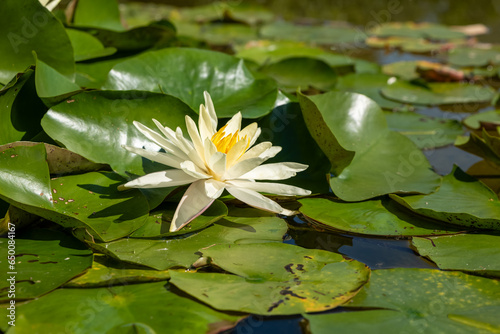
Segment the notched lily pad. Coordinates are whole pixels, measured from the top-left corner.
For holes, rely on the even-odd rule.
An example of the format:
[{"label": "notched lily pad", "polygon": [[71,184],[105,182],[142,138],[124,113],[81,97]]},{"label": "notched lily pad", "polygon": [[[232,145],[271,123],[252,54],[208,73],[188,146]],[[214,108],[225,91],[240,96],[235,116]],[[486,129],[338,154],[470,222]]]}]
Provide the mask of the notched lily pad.
[{"label": "notched lily pad", "polygon": [[82,243],[73,237],[58,231],[37,228],[23,231],[15,234],[15,258],[10,259],[8,252],[11,238],[0,239],[0,248],[2,252],[2,261],[5,265],[0,276],[0,301],[4,302],[14,298],[9,297],[10,286],[13,282],[8,278],[15,277],[14,299],[19,300],[35,298],[59,287],[91,266],[92,262],[92,252]]},{"label": "notched lily pad", "polygon": [[433,235],[452,234],[460,232],[459,228],[444,225],[432,220],[417,216],[406,210],[387,198],[353,203],[343,202],[338,200],[322,198],[307,198],[299,200],[302,205],[299,210],[302,214],[334,229],[354,233],[381,236],[404,236]]},{"label": "notched lily pad", "polygon": [[483,128],[486,130],[496,130],[499,125],[500,127],[500,110],[496,109],[498,110],[493,110],[479,113],[471,115],[464,119],[463,122],[466,126],[472,129],[477,130]]},{"label": "notched lily pad", "polygon": [[428,258],[437,264],[440,269],[449,270],[460,270],[479,275],[500,277],[500,233],[494,234],[463,234],[451,236],[445,236],[425,238],[413,238],[412,245],[420,255]]},{"label": "notched lily pad", "polygon": [[427,195],[418,195],[402,197],[395,195],[390,195],[392,199],[403,205],[418,214],[453,224],[467,227],[475,229],[491,229],[500,230],[500,202],[497,195],[487,187],[479,181],[463,172],[460,168],[455,166],[452,172],[448,175],[443,177],[441,187],[434,193]]},{"label": "notched lily pad", "polygon": [[[345,259],[341,255],[321,250],[310,250],[282,243],[267,243],[262,244],[218,245],[201,250],[204,256],[210,258],[211,264],[235,274],[203,273],[176,272],[171,273],[171,283],[193,296],[219,310],[247,312],[264,315],[282,315],[322,311],[333,308],[352,298],[369,278],[370,269],[358,261]],[[265,258],[265,262],[260,261]]]}]

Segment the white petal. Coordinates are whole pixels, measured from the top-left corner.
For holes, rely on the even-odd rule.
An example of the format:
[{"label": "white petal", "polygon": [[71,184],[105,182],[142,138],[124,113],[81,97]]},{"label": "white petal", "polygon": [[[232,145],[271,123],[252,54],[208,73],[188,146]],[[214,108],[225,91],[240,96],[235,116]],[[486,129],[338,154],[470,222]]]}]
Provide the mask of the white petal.
[{"label": "white petal", "polygon": [[48,10],[52,12],[54,8],[58,5],[61,0],[55,0],[50,3],[46,5],[44,5]]},{"label": "white petal", "polygon": [[241,139],[231,148],[227,154],[226,163],[226,168],[230,168],[241,158],[245,151],[248,145],[248,143],[246,139]]},{"label": "white petal", "polygon": [[190,160],[194,162],[200,169],[205,170],[205,162],[200,156],[197,151],[194,147],[192,143],[186,139],[184,137],[181,129],[178,127],[176,130],[176,138],[178,142],[183,150],[188,156]]},{"label": "white petal", "polygon": [[212,137],[216,132],[217,118],[215,121],[215,127],[213,121],[210,116],[209,113],[204,105],[200,105],[199,115],[198,126],[200,133],[201,139],[204,140],[207,138],[212,138]]},{"label": "white petal", "polygon": [[209,179],[204,182],[205,187],[205,192],[208,197],[215,199],[219,197],[222,193],[225,187],[225,183],[223,182],[212,179]]},{"label": "white petal", "polygon": [[285,184],[275,183],[254,182],[250,181],[242,180],[232,180],[225,182],[229,185],[232,185],[239,188],[243,188],[259,192],[263,192],[273,194],[287,196],[303,196],[310,195],[311,191],[307,190],[297,187]]},{"label": "white petal", "polygon": [[290,215],[292,212],[289,210],[282,208],[279,204],[255,191],[243,188],[234,187],[226,185],[226,188],[229,193],[236,198],[241,201],[253,207],[264,210],[272,212],[281,214]]},{"label": "white petal", "polygon": [[209,161],[211,156],[217,153],[218,152],[216,147],[210,139],[206,138],[204,141],[204,142],[205,157],[206,161]]},{"label": "white petal", "polygon": [[124,187],[129,188],[150,188],[171,187],[178,186],[191,183],[198,180],[198,179],[186,174],[181,170],[177,169],[173,169],[164,171],[151,173],[140,177],[134,180],[130,181],[123,185]]},{"label": "white petal", "polygon": [[206,179],[211,177],[211,176],[207,174],[191,161],[190,160],[186,160],[180,164],[180,168],[187,174],[195,178],[200,179]]},{"label": "white petal", "polygon": [[210,122],[211,130],[215,133],[217,129],[217,123],[218,121],[213,102],[210,95],[207,91],[204,91],[205,106],[209,116]]},{"label": "white petal", "polygon": [[244,179],[263,180],[280,180],[287,179],[296,175],[297,172],[300,172],[308,168],[308,166],[303,164],[291,162],[285,162],[281,163],[275,163],[257,166],[257,167],[245,174],[238,178]]},{"label": "white petal", "polygon": [[233,116],[226,124],[226,128],[224,129],[224,133],[227,134],[233,134],[237,131],[240,131],[242,118],[241,112],[239,112]]},{"label": "white petal", "polygon": [[239,135],[240,137],[244,137],[246,136],[249,141],[253,138],[256,132],[257,132],[258,126],[256,122],[250,124],[240,131]]},{"label": "white petal", "polygon": [[209,168],[217,175],[222,178],[226,170],[226,154],[225,154],[221,152],[217,152],[211,156],[208,163]]},{"label": "white petal", "polygon": [[249,147],[253,146],[256,141],[260,135],[261,133],[261,129],[262,128],[258,127],[252,139],[250,140]]},{"label": "white petal", "polygon": [[249,172],[267,160],[273,157],[280,151],[282,147],[274,146],[261,153],[258,157],[246,159],[241,162],[241,158],[236,164],[226,171],[224,178],[227,179],[233,179],[238,178],[245,174]]},{"label": "white petal", "polygon": [[249,149],[239,160],[240,161],[251,158],[257,157],[265,151],[272,147],[272,143],[270,142],[263,142]]},{"label": "white petal", "polygon": [[155,131],[149,128],[141,123],[134,121],[133,123],[136,128],[144,135],[149,139],[157,144],[161,147],[167,152],[175,155],[183,160],[187,160],[188,156],[173,143],[159,134]]},{"label": "white petal", "polygon": [[[179,203],[174,215],[170,228],[171,232],[179,230],[204,212],[222,192],[224,189],[222,182],[217,183],[213,182],[208,182],[204,180],[200,180],[195,182],[187,189]],[[219,184],[222,184],[222,188],[218,189]],[[207,196],[208,192],[211,196]]]},{"label": "white petal", "polygon": [[187,130],[190,137],[198,154],[203,160],[205,159],[204,154],[204,150],[203,143],[202,141],[195,123],[192,118],[187,115],[185,117]]},{"label": "white petal", "polygon": [[128,146],[122,146],[126,149],[131,152],[139,155],[153,161],[175,168],[180,169],[180,165],[184,160],[181,159],[174,155],[166,153],[146,150],[141,148],[137,148]]}]

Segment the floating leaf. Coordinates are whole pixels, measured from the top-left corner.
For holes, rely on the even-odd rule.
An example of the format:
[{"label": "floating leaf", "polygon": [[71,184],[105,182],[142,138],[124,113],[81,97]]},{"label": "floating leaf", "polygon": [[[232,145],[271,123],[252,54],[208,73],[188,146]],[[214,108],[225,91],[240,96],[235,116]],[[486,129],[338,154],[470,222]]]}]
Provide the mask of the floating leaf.
[{"label": "floating leaf", "polygon": [[308,58],[289,58],[263,67],[259,70],[276,80],[281,87],[288,90],[294,91],[298,88],[307,89],[311,87],[326,91],[331,89],[335,86],[337,79],[337,73],[327,64],[320,60]]},{"label": "floating leaf", "polygon": [[446,40],[467,37],[464,33],[443,25],[433,23],[395,22],[383,22],[385,23],[377,24],[370,32],[370,34],[383,37],[391,36],[410,37],[419,37],[437,40]]},{"label": "floating leaf", "polygon": [[228,216],[214,223],[214,225],[194,234],[176,236],[172,238],[150,239],[143,239],[127,238],[104,244],[94,244],[93,247],[106,254],[125,262],[147,266],[159,270],[163,270],[175,267],[189,268],[199,257],[199,250],[217,244],[228,244],[254,242],[280,242],[287,229],[287,223],[271,214],[266,214],[259,210],[251,209],[232,209]]},{"label": "floating leaf", "polygon": [[319,198],[307,198],[298,200],[302,205],[299,211],[306,216],[313,219],[334,229],[354,233],[384,236],[410,236],[451,234],[460,232],[460,229],[452,226],[447,226],[434,221],[416,216],[402,208],[387,198],[354,203],[349,203],[331,199]]},{"label": "floating leaf", "polygon": [[487,49],[483,49],[467,47],[457,48],[453,49],[449,52],[448,61],[453,65],[464,67],[479,67],[491,65],[500,64],[500,47],[494,47]]},{"label": "floating leaf", "polygon": [[[356,309],[363,308],[368,308],[368,310],[328,314],[306,315],[311,327],[317,333],[348,332],[361,332],[368,328],[370,333],[381,333],[394,332],[394,328],[403,328],[409,331],[419,331],[427,333],[492,333],[488,329],[487,325],[498,324],[498,313],[500,309],[500,285],[499,281],[464,274],[459,272],[445,272],[437,270],[421,269],[389,269],[372,271],[370,281],[348,306]],[[476,324],[467,323],[458,319],[467,317],[471,320],[475,320]],[[476,312],[479,310],[487,310],[488,312]]]},{"label": "floating leaf", "polygon": [[[282,243],[269,243],[265,244],[218,245],[202,250],[203,256],[209,257],[212,264],[237,275],[213,273],[191,273],[171,272],[171,283],[193,296],[219,310],[247,312],[264,315],[282,315],[323,311],[342,304],[354,296],[368,279],[370,271],[364,264],[353,260],[347,260],[338,254],[321,250],[309,250]],[[265,258],[265,262],[258,260]]]},{"label": "floating leaf", "polygon": [[392,76],[396,76],[404,80],[411,80],[419,78],[419,75],[416,70],[417,66],[420,61],[416,60],[409,61],[402,61],[386,64],[382,66],[382,72],[387,75]]},{"label": "floating leaf", "polygon": [[210,44],[215,45],[229,45],[237,43],[244,43],[251,40],[257,39],[257,31],[255,28],[240,24],[211,24],[201,28],[200,33],[197,37],[200,38]]},{"label": "floating leaf", "polygon": [[84,288],[107,287],[114,285],[118,285],[138,283],[142,283],[168,280],[170,277],[169,271],[160,271],[147,269],[126,264],[122,262],[112,260],[104,256],[95,254],[91,268],[84,274],[72,280],[64,285],[65,288]]},{"label": "floating leaf", "polygon": [[71,43],[61,22],[57,19],[37,0],[3,0],[0,18],[0,31],[4,32],[0,37],[0,47],[2,54],[0,61],[0,83],[7,84],[18,72],[22,72],[35,62],[31,51],[35,51],[40,59],[66,77],[71,80],[74,76],[75,68]]},{"label": "floating leaf", "polygon": [[10,86],[0,92],[0,105],[4,106],[0,116],[0,145],[22,140],[31,139],[42,130],[40,124],[40,120],[48,109],[38,97],[35,90],[35,77],[33,69],[28,69],[26,72],[13,79],[9,84]]},{"label": "floating leaf", "polygon": [[[19,233],[14,233],[15,249],[15,259],[10,260],[10,255],[8,251],[11,239],[0,239],[3,264],[0,285],[0,300],[3,302],[14,299],[20,300],[34,298],[53,290],[65,283],[72,278],[78,275],[91,266],[92,262],[92,252],[82,243],[76,239],[61,232],[44,229],[32,229]],[[15,298],[9,297],[9,286],[14,283],[7,279],[15,277]]]},{"label": "floating leaf", "polygon": [[491,102],[495,95],[495,91],[490,86],[483,86],[464,83],[428,83],[426,87],[415,85],[398,80],[387,87],[382,88],[381,92],[383,96],[389,99],[403,103],[407,103],[421,105],[445,105],[450,104]]},{"label": "floating leaf", "polygon": [[171,292],[166,289],[163,282],[139,284],[90,289],[60,289],[48,295],[24,305],[17,305],[16,333],[22,334],[35,333],[59,333],[70,332],[76,334],[99,333],[103,332],[113,334],[136,332],[141,333],[159,333],[166,332],[173,334],[185,333],[187,328],[191,331],[199,333],[206,333],[213,329],[214,333],[233,327],[241,316],[230,315],[216,311],[206,306]]},{"label": "floating leaf", "polygon": [[483,158],[497,165],[500,165],[500,137],[489,135],[484,128],[482,132],[482,137],[472,132],[469,137],[458,137],[455,142],[455,146],[465,151],[473,154]]},{"label": "floating leaf", "polygon": [[364,96],[353,93],[330,92],[325,94],[307,97],[299,94],[299,99],[306,124],[312,136],[332,163],[332,170],[335,175],[329,180],[333,192],[344,201],[359,201],[394,192],[409,193],[414,192],[429,193],[435,190],[439,184],[439,177],[431,171],[429,163],[420,151],[410,140],[399,134],[389,130],[382,112],[375,102]]},{"label": "floating leaf", "polygon": [[496,130],[497,127],[500,126],[500,110],[492,110],[488,111],[482,112],[469,116],[462,121],[469,128],[477,130],[483,128],[487,130]]},{"label": "floating leaf", "polygon": [[263,26],[260,31],[261,36],[266,39],[287,40],[299,41],[311,43],[315,43],[329,45],[334,44],[353,43],[363,41],[366,37],[365,33],[358,29],[347,26],[327,26],[329,25],[314,26],[296,25],[286,22],[275,22]]},{"label": "floating leaf", "polygon": [[416,195],[403,197],[395,195],[389,195],[395,200],[402,205],[419,214],[428,217],[457,225],[481,229],[500,229],[500,202],[496,194],[479,181],[463,172],[461,169],[455,166],[452,172],[448,175],[444,177],[440,188],[435,192],[429,195]]},{"label": "floating leaf", "polygon": [[500,277],[500,234],[491,235],[483,234],[460,234],[460,235],[423,238],[412,238],[412,244],[420,255],[428,258],[437,264],[440,269],[449,270],[460,270],[481,275]]},{"label": "floating leaf", "polygon": [[99,40],[91,35],[83,31],[72,29],[66,29],[67,34],[70,39],[74,52],[75,61],[83,61],[91,59],[109,56],[116,52],[116,48],[105,48]]},{"label": "floating leaf", "polygon": [[452,119],[435,118],[410,112],[385,112],[386,119],[391,130],[396,131],[404,135],[414,142],[420,149],[429,149],[449,145],[454,143],[457,136],[463,134],[462,126],[460,122]]},{"label": "floating leaf", "polygon": [[394,78],[390,76],[379,73],[374,74],[370,73],[354,73],[339,77],[338,83],[336,88],[341,91],[355,92],[367,96],[376,102],[381,108],[388,109],[401,109],[405,107],[400,103],[389,100],[383,97],[380,93],[381,89],[389,84]]},{"label": "floating leaf", "polygon": [[[435,52],[447,46],[445,43],[437,43],[429,41],[423,38],[413,37],[390,37],[384,38],[371,36],[365,40],[365,43],[371,47],[376,48],[395,48],[399,49],[404,52],[421,53],[428,53]],[[464,41],[460,41],[455,41],[454,45],[455,44],[464,44]]]},{"label": "floating leaf", "polygon": [[222,53],[206,50],[182,48],[168,48],[163,50],[148,52],[117,64],[109,74],[108,79],[104,86],[106,89],[131,90],[138,89],[156,92],[162,92],[176,96],[196,111],[203,102],[203,91],[209,91],[213,100],[219,117],[229,117],[240,111],[246,118],[255,118],[265,115],[270,112],[274,105],[277,95],[275,81],[268,79],[256,79],[246,67],[242,60]]},{"label": "floating leaf", "polygon": [[108,29],[118,31],[124,31],[125,29],[121,23],[120,13],[117,0],[79,0],[74,11],[73,22],[74,25],[87,27]]},{"label": "floating leaf", "polygon": [[163,206],[151,212],[145,224],[131,235],[130,237],[137,238],[149,238],[166,237],[181,234],[191,233],[204,228],[224,217],[228,214],[227,208],[220,200],[215,200],[207,210],[197,217],[181,230],[174,232],[169,231],[170,226],[176,207],[176,205]]}]

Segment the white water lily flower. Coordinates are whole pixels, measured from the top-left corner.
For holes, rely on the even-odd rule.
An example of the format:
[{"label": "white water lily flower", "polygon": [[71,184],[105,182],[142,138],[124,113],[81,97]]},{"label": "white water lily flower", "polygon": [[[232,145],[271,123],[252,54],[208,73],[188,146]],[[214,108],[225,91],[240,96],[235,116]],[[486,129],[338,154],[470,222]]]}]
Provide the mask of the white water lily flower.
[{"label": "white water lily flower", "polygon": [[173,168],[164,171],[151,173],[126,183],[122,188],[146,188],[169,187],[191,184],[183,196],[176,210],[169,231],[177,231],[201,214],[219,197],[225,189],[234,197],[251,206],[268,211],[285,215],[292,215],[292,211],[282,208],[278,203],[258,193],[263,192],[286,196],[301,195],[309,195],[311,191],[289,185],[265,182],[256,182],[256,180],[278,180],[287,179],[306,169],[307,165],[290,162],[261,164],[276,155],[282,147],[272,146],[271,142],[264,142],[252,147],[261,131],[255,122],[241,130],[242,115],[239,111],[221,128],[217,131],[217,118],[212,100],[208,92],[204,92],[205,105],[200,105],[198,128],[190,117],[186,115],[186,124],[190,140],[186,139],[179,126],[175,131],[167,127],[163,127],[158,121],[152,119],[163,135],[158,133],[138,122],[134,121],[136,128],[148,138],[164,149],[166,153],[125,146],[129,151]]},{"label": "white water lily flower", "polygon": [[52,0],[54,1],[46,0],[39,0],[40,3],[44,6],[50,11],[54,11],[52,10],[59,4],[61,0]]}]

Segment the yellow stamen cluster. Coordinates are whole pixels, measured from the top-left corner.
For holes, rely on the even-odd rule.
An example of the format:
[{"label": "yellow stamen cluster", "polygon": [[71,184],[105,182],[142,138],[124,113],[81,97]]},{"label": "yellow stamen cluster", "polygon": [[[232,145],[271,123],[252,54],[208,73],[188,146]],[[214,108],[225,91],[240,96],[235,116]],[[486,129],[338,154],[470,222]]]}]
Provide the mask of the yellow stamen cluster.
[{"label": "yellow stamen cluster", "polygon": [[235,133],[231,133],[226,135],[225,131],[224,131],[227,125],[225,125],[220,129],[219,129],[217,133],[216,133],[212,136],[211,140],[214,144],[219,152],[225,153],[227,154],[234,145],[240,140],[239,136],[239,132],[237,129]]}]

